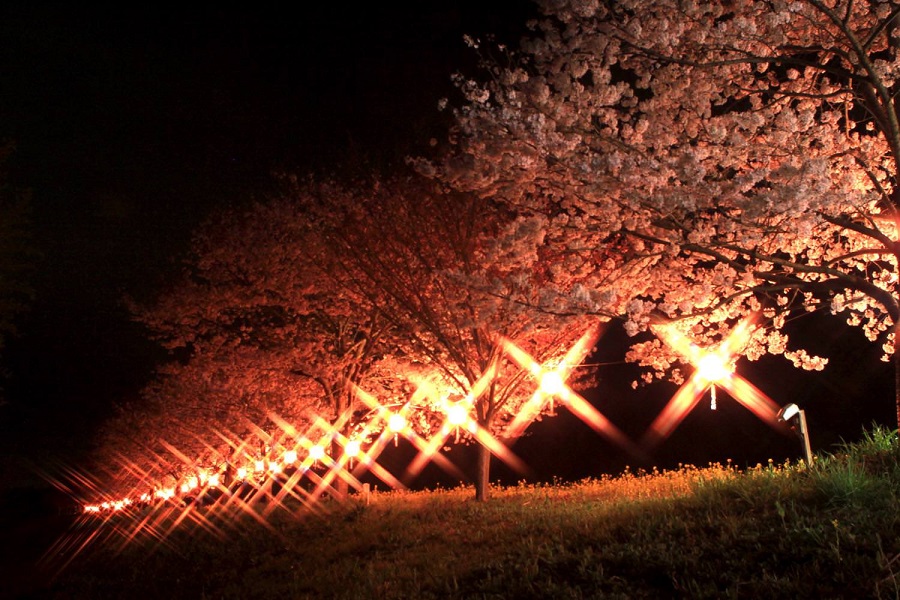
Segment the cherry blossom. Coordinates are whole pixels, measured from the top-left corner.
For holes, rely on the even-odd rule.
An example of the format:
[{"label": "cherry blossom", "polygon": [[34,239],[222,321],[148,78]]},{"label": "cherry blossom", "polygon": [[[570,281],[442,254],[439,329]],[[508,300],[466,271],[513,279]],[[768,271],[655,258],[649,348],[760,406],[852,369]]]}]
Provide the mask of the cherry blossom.
[{"label": "cherry blossom", "polygon": [[[509,259],[508,271],[533,269],[536,254],[551,262],[549,284],[539,300],[556,311],[621,317],[629,334],[639,335],[661,318],[677,321],[701,343],[715,344],[746,314],[760,312],[766,319],[743,353],[750,359],[769,353],[782,355],[801,368],[822,369],[826,359],[809,355],[782,331],[785,313],[824,310],[849,313],[848,322],[895,357],[893,329],[900,316],[897,300],[897,163],[900,152],[900,124],[894,99],[897,92],[897,2],[798,0],[792,2],[633,0],[610,3],[568,0],[541,0],[543,17],[531,24],[533,32],[516,51],[507,50],[500,60],[483,58],[487,76],[477,85],[467,78],[461,88],[468,101],[457,107],[452,151],[438,159],[414,161],[421,169],[454,188],[503,203],[524,222],[544,221],[544,231]],[[664,346],[643,342],[634,347],[629,356],[661,375],[677,363]]]}]

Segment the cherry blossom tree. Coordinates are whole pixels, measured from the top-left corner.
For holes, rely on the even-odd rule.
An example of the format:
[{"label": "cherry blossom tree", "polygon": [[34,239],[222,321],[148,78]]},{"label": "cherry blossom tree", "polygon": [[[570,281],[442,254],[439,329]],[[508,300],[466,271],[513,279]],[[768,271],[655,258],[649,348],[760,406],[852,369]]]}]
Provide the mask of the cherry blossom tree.
[{"label": "cherry blossom tree", "polygon": [[[153,305],[137,310],[138,319],[180,359],[162,368],[159,380],[146,390],[144,408],[127,407],[111,430],[108,448],[133,447],[155,460],[171,445],[187,456],[228,453],[209,445],[226,433],[244,436],[274,413],[293,423],[308,423],[325,411],[330,421],[341,421],[346,437],[366,431],[371,439],[388,426],[379,412],[361,400],[362,393],[405,417],[404,434],[417,435],[440,451],[451,427],[460,441],[479,441],[475,498],[487,499],[491,452],[507,457],[501,438],[519,435],[528,422],[551,409],[538,391],[542,368],[561,368],[573,384],[575,364],[560,364],[576,341],[597,332],[598,318],[580,313],[564,317],[532,309],[550,270],[536,270],[526,276],[506,269],[506,257],[521,244],[540,246],[541,229],[527,220],[515,219],[503,208],[470,194],[447,196],[431,182],[414,177],[344,186],[291,179],[284,197],[216,218],[195,236],[194,256],[184,277]],[[152,436],[134,434],[139,428],[167,441],[158,448]],[[145,461],[137,470],[144,473],[154,467]],[[522,366],[522,355],[534,363],[531,369]],[[512,343],[518,351],[518,363],[509,349]]]},{"label": "cherry blossom tree", "polygon": [[[513,343],[542,365],[556,365],[584,332],[597,328],[598,318],[575,312],[566,316],[533,309],[543,291],[542,282],[552,276],[548,265],[527,274],[507,269],[507,257],[525,248],[540,248],[543,234],[536,221],[512,219],[508,210],[472,194],[446,194],[443,189],[419,178],[399,178],[353,196],[331,195],[346,202],[342,206],[329,204],[317,226],[346,254],[348,263],[353,265],[355,293],[366,298],[393,324],[395,351],[421,373],[431,373],[430,384],[438,389],[419,409],[429,421],[422,426],[431,437],[446,425],[449,405],[465,406],[479,429],[500,440],[510,433],[509,426],[533,398],[539,382],[508,355],[507,344]],[[480,439],[475,477],[476,499],[483,500],[488,497],[491,449]],[[473,431],[464,429],[461,436],[471,438]]]},{"label": "cherry blossom tree", "polygon": [[[140,399],[120,405],[115,415],[104,426],[95,459],[103,479],[111,481],[106,486],[125,491],[149,483],[163,487],[171,487],[188,471],[198,467],[222,469],[228,464],[245,462],[248,457],[265,458],[267,439],[258,432],[275,433],[278,426],[270,419],[273,414],[303,430],[322,406],[317,396],[285,368],[282,356],[250,347],[240,347],[217,353],[194,355],[187,362],[175,361],[160,366],[155,379],[142,391]],[[228,441],[241,447],[246,456],[241,456]]]},{"label": "cherry blossom tree", "polygon": [[[252,432],[277,430],[276,420],[289,422],[301,433],[319,417],[329,422],[350,423],[346,415],[359,408],[352,388],[374,377],[386,351],[382,342],[391,325],[344,284],[341,279],[346,272],[312,226],[306,211],[316,192],[308,187],[304,197],[257,203],[249,209],[230,211],[215,217],[194,236],[193,253],[183,277],[150,306],[135,307],[136,317],[176,358],[160,369],[159,379],[145,390],[143,403],[126,407],[119,419],[110,426],[107,449],[145,444],[150,430],[153,461],[161,455],[158,438],[193,459],[223,446],[222,434],[239,440],[254,436]],[[122,454],[140,456],[146,447]],[[342,479],[338,480],[339,491],[347,491]],[[217,453],[227,458],[227,446]],[[146,433],[135,438],[134,428]]]},{"label": "cherry blossom tree", "polygon": [[[757,328],[743,352],[752,359],[767,353],[784,356],[801,368],[822,369],[827,361],[804,352],[782,329],[790,312],[824,310],[848,314],[847,320],[897,361],[895,326],[900,316],[897,289],[900,124],[895,97],[899,90],[900,3],[874,0],[734,0],[727,2],[695,0],[539,0],[543,15],[519,49],[491,48],[482,81],[457,77],[467,101],[456,110],[451,153],[439,161],[416,160],[419,169],[461,190],[500,201],[526,221],[542,220],[547,242],[566,254],[571,283],[543,305],[548,309],[621,316],[630,335],[669,319],[701,344],[723,339],[743,314],[762,314],[767,326]],[[659,341],[636,345],[629,357],[671,375],[676,359]],[[515,257],[524,272],[534,268],[533,254]]]}]

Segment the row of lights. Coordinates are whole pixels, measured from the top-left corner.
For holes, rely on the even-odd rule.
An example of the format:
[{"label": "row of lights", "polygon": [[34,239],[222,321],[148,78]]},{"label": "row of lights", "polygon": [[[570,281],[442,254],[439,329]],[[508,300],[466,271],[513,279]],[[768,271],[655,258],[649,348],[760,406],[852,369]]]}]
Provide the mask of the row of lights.
[{"label": "row of lights", "polygon": [[[169,500],[177,496],[176,489],[186,496],[199,488],[208,490],[219,488],[222,482],[223,472],[210,473],[204,469],[200,469],[196,474],[192,475],[178,486],[158,489],[152,493],[144,493],[138,499],[141,504],[148,504],[155,499],[163,501]],[[796,404],[787,404],[777,413],[778,422],[795,423],[795,430],[803,443],[806,462],[810,466],[813,460],[805,414]],[[273,461],[268,461],[268,470],[265,459],[254,459],[252,472],[258,475],[268,473],[274,476],[297,463],[299,456],[296,450],[291,449],[284,452],[281,463]],[[124,510],[136,504],[131,498],[126,497],[118,500],[86,505],[83,512],[95,514],[105,512],[116,512]],[[464,404],[460,402],[448,406],[447,415],[447,424],[457,427],[465,424],[470,418]],[[348,461],[358,459],[362,453],[362,446],[360,440],[350,439],[344,446],[344,455]],[[408,423],[403,415],[395,413],[388,419],[388,430],[396,435],[404,430]],[[316,464],[326,456],[325,447],[320,443],[308,447],[308,460]],[[235,480],[246,481],[251,475],[251,470],[247,466],[236,469]],[[555,388],[558,384],[554,382],[550,384]]]},{"label": "row of lights", "polygon": [[[648,433],[651,441],[666,437],[693,407],[706,389],[711,392],[711,409],[716,410],[716,386],[721,385],[737,400],[766,422],[775,423],[797,419],[808,465],[812,460],[804,413],[794,405],[788,405],[779,411],[773,401],[734,372],[734,358],[750,336],[752,320],[746,319],[735,328],[726,340],[714,348],[700,348],[671,328],[654,328],[665,342],[696,367],[694,373],[655,420]],[[552,415],[554,397],[567,404],[573,411],[597,430],[626,447],[628,443],[616,428],[571,390],[566,381],[570,373],[570,364],[578,364],[596,340],[593,332],[587,332],[570,350],[561,364],[549,370],[509,342],[505,342],[507,353],[538,381],[538,389],[513,422],[512,430],[521,432],[548,403]],[[428,441],[421,440],[410,430],[404,407],[399,411],[390,411],[359,389],[360,397],[378,412],[388,434],[393,434],[395,446],[401,433],[418,445],[423,456],[416,460],[419,470],[423,462],[429,460],[454,429],[458,439],[460,428],[464,428],[492,451],[504,449],[469,415],[475,400],[493,374],[489,369],[463,400],[451,403],[445,396],[441,403],[445,416],[441,434]],[[267,471],[276,477],[287,466],[295,465],[299,458],[296,448],[284,452],[281,462],[257,459],[249,466],[236,469],[236,480],[245,481],[252,473],[264,476]],[[178,488],[182,494],[189,494],[199,488],[219,488],[223,474],[201,471],[184,481]],[[344,456],[339,466],[360,459],[363,454],[362,443],[357,439],[346,439],[332,431],[330,438],[343,439]],[[300,466],[304,471],[326,457],[325,445],[330,439],[313,445],[305,438],[301,445],[307,448],[308,459]],[[87,513],[124,510],[135,503],[127,498],[84,506]],[[143,494],[139,500],[147,504],[155,499],[168,500],[176,496],[176,488],[170,487]]]},{"label": "row of lights", "polygon": [[[489,386],[495,375],[495,369],[492,365],[473,385],[471,391],[461,400],[452,403],[444,396],[440,403],[445,418],[439,434],[426,441],[413,432],[404,413],[408,403],[398,411],[390,411],[369,395],[357,388],[358,397],[379,415],[386,429],[375,436],[379,438],[386,432],[393,435],[395,446],[401,433],[419,449],[420,454],[409,472],[414,474],[428,461],[441,458],[438,451],[448,436],[455,431],[458,440],[461,428],[507,463],[519,468],[524,467],[504,445],[483,429],[470,414],[476,400]],[[571,371],[570,365],[579,364],[596,342],[598,330],[593,326],[571,348],[560,363],[551,368],[538,364],[528,355],[507,341],[503,344],[507,352],[537,380],[538,389],[526,409],[526,426],[549,398],[551,414],[553,411],[553,398],[558,397],[563,403],[569,399],[571,390],[565,382]],[[361,442],[356,439],[347,440],[332,430],[330,437],[344,443],[344,457],[335,467],[355,460],[364,460],[369,468],[378,468],[369,457],[363,455]],[[199,474],[184,481],[178,488],[182,494],[189,494],[202,485],[211,488],[219,487],[221,474],[207,475]],[[134,503],[130,499],[86,505],[85,512],[120,511]],[[140,500],[145,503],[155,499],[168,500],[176,496],[176,488],[165,488],[141,496]],[[308,460],[314,463],[323,459],[326,454],[324,446],[322,442],[308,447]],[[283,464],[295,464],[298,459],[296,450],[288,450],[283,457]],[[584,408],[572,407],[580,417],[587,417],[596,429],[597,414],[582,415]],[[266,473],[265,462],[257,459],[252,466],[255,473]],[[251,474],[248,466],[237,469],[237,480],[245,479]],[[274,475],[282,470],[281,464],[270,461],[268,470]],[[366,437],[373,432],[368,427],[362,432]],[[449,461],[441,461],[446,469]],[[420,389],[417,393],[427,393]]]},{"label": "row of lights", "polygon": [[[204,469],[200,469],[176,486],[165,487],[143,494],[137,499],[128,498],[85,505],[82,511],[89,513],[117,512],[138,504],[147,504],[157,500],[166,501],[180,495],[188,495],[199,489],[206,490],[221,488],[226,472],[214,472]],[[280,462],[258,458],[234,471],[234,481],[244,481],[256,477],[276,476],[299,462],[300,456],[296,449],[288,449],[282,454]],[[327,456],[326,447],[327,441],[311,444],[305,440],[297,446],[308,446],[305,463],[299,467],[306,472],[312,464],[319,464]],[[468,408],[463,401],[447,405],[446,420],[452,427],[458,427],[470,421]],[[405,432],[409,425],[407,418],[398,412],[392,412],[385,420],[386,428],[394,437],[396,445],[398,435]],[[352,461],[360,459],[363,454],[362,442],[358,439],[350,438],[343,445],[343,455],[346,462],[352,465]]]},{"label": "row of lights", "polygon": [[[85,505],[83,509],[85,513],[117,512],[138,504],[147,504],[157,500],[165,501],[180,496],[188,495],[198,490],[210,490],[222,488],[225,472],[211,472],[205,469],[200,469],[177,485],[157,489],[152,492],[143,493],[137,500],[130,498]],[[284,452],[280,461],[271,461],[258,458],[247,464],[236,469],[234,473],[234,480],[242,482],[252,478],[275,476],[298,463],[300,458],[297,450],[289,449]],[[310,464],[317,464],[327,455],[324,446],[319,443],[310,446],[307,452],[307,460]],[[358,458],[362,451],[361,443],[357,440],[349,440],[344,447],[344,454],[349,460]],[[308,465],[302,465],[303,470],[309,469]]]}]

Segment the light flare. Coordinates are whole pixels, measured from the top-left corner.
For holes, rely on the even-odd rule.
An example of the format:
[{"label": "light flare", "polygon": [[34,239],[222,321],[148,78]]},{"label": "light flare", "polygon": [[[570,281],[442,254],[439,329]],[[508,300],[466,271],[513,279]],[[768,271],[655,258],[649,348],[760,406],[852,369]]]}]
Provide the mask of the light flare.
[{"label": "light flare", "polygon": [[404,431],[408,424],[408,422],[405,416],[399,413],[395,413],[389,416],[387,425],[389,430],[393,433],[397,434]]},{"label": "light flare", "polygon": [[564,400],[568,393],[568,388],[565,383],[563,376],[560,372],[556,370],[546,371],[541,375],[539,388],[541,393],[549,397],[557,396]]},{"label": "light flare", "polygon": [[454,427],[459,427],[465,425],[469,419],[469,407],[462,402],[457,402],[447,406],[446,413],[446,419],[448,424]]},{"label": "light flare", "polygon": [[[271,511],[287,506],[284,500],[295,497],[304,509],[325,511],[315,503],[338,477],[355,489],[362,489],[357,474],[367,471],[394,488],[404,488],[402,482],[376,461],[386,445],[402,436],[419,451],[405,473],[413,477],[431,461],[455,476],[464,477],[457,467],[440,451],[450,435],[466,432],[495,456],[518,471],[526,472],[527,466],[480,422],[478,401],[496,380],[497,362],[492,363],[459,401],[452,401],[446,396],[437,399],[435,389],[421,384],[408,403],[387,407],[355,385],[355,396],[374,413],[374,417],[348,438],[342,432],[353,413],[348,410],[331,424],[318,417],[303,434],[276,415],[269,415],[282,431],[270,434],[251,422],[252,433],[248,438],[216,432],[232,449],[231,455],[212,464],[226,464],[224,474],[214,469],[201,468],[176,449],[166,444],[170,451],[185,463],[186,480],[176,482],[176,487],[155,487],[153,493],[143,493],[140,500],[151,510],[124,534],[127,542],[142,532],[163,540],[182,522],[192,522],[219,535],[218,527],[211,519],[215,511],[222,514],[245,513],[271,529],[266,518]],[[501,340],[501,351],[537,382],[535,393],[515,417],[511,429],[517,438],[546,406],[558,401],[595,430],[629,451],[634,449],[625,436],[585,399],[571,389],[567,381],[595,344],[600,332],[592,327],[559,359],[542,364],[508,340]],[[443,414],[443,421],[435,434],[426,439],[416,432],[410,414],[417,401],[427,396]],[[86,516],[120,514],[137,515],[130,500],[122,499],[84,506]],[[754,407],[763,414],[769,409],[764,401],[756,398]],[[298,484],[303,478],[317,486],[311,493]],[[321,463],[328,471],[311,469]],[[265,503],[262,513],[257,509],[261,502]],[[742,388],[734,393],[751,394]]]},{"label": "light flare", "polygon": [[356,459],[360,456],[361,450],[361,444],[358,440],[350,439],[344,447],[344,451],[346,455],[350,458]]},{"label": "light flare", "polygon": [[323,446],[317,444],[309,448],[309,456],[312,460],[316,461],[320,461],[324,458],[326,454],[325,449]]},{"label": "light flare", "polygon": [[557,397],[564,401],[568,409],[585,423],[601,435],[636,457],[642,457],[642,452],[632,443],[630,439],[589,402],[569,386],[566,382],[575,366],[580,365],[599,339],[599,328],[593,326],[581,336],[554,368],[547,368],[510,340],[503,337],[502,342],[504,351],[511,359],[538,380],[538,388],[529,401],[525,404],[507,429],[507,438],[517,439],[548,405],[552,411],[552,398]]},{"label": "light flare", "polygon": [[[415,432],[411,427],[407,427],[400,432],[393,433],[386,427],[372,446],[369,451],[374,456],[378,456],[383,449],[385,443],[392,437],[396,440],[397,433],[401,434],[420,452],[413,462],[414,464],[424,456],[424,461],[423,465],[432,460],[439,466],[452,475],[462,478],[462,473],[453,463],[439,452],[441,445],[435,445],[435,437],[427,441]],[[399,414],[403,415],[413,403],[419,400],[427,392],[422,387],[418,388],[410,400],[401,407],[396,413],[392,412],[378,401],[375,397],[358,386],[354,386],[354,395],[378,416],[382,422],[388,423],[392,414]]]},{"label": "light flare", "polygon": [[679,389],[649,427],[643,438],[645,445],[652,446],[666,439],[696,405],[708,389],[711,393],[711,408],[716,409],[715,386],[722,387],[733,398],[762,420],[774,428],[778,429],[777,417],[778,405],[757,388],[735,373],[734,363],[752,335],[755,315],[750,315],[738,323],[725,340],[712,349],[705,349],[696,345],[672,326],[652,326],[652,330],[661,340],[695,367],[694,373]]},{"label": "light flare", "polygon": [[713,351],[704,353],[696,365],[696,369],[697,375],[701,380],[711,384],[719,383],[732,375],[734,369],[731,364],[731,357],[725,357],[717,351]]}]

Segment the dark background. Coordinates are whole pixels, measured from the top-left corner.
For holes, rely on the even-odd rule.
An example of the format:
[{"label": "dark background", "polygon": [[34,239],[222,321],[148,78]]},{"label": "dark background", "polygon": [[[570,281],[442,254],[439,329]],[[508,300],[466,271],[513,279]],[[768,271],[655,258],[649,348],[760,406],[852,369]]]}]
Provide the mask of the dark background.
[{"label": "dark background", "polygon": [[[40,254],[32,280],[37,296],[2,358],[11,374],[4,384],[7,405],[0,407],[0,489],[42,485],[39,473],[58,474],[62,467],[88,468],[93,434],[115,403],[135,397],[162,355],[129,320],[122,297],[148,298],[176,271],[193,229],[210,211],[266,195],[273,187],[273,172],[365,172],[423,152],[432,136],[441,140],[448,116],[436,110],[439,98],[455,96],[450,80],[452,72],[475,73],[476,55],[462,43],[463,32],[479,38],[490,32],[513,46],[534,11],[529,2],[495,4],[461,0],[411,5],[368,3],[361,7],[296,7],[297,13],[255,6],[246,10],[117,6],[101,9],[46,5],[0,7],[0,138],[15,139],[18,149],[8,166],[14,183],[32,189],[34,241]],[[839,441],[855,439],[874,422],[896,428],[891,365],[879,362],[880,349],[833,317],[814,315],[796,322],[797,335],[832,361],[824,373],[797,372],[778,359],[739,363],[739,371],[779,403],[795,402],[807,409],[814,450],[831,449]],[[722,393],[718,411],[709,411],[706,399],[653,455],[654,464],[664,467],[734,459],[739,465],[800,456],[800,442],[763,424]],[[635,463],[566,412],[540,423],[514,448],[533,467],[535,479],[570,479],[616,472]],[[592,360],[601,364],[599,385],[587,395],[612,421],[637,439],[677,388],[664,383],[632,391],[637,368],[621,363],[627,339],[611,326]],[[498,466],[495,477],[511,482],[521,476]],[[450,456],[468,461],[466,449],[454,449]]]}]

